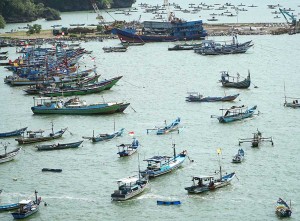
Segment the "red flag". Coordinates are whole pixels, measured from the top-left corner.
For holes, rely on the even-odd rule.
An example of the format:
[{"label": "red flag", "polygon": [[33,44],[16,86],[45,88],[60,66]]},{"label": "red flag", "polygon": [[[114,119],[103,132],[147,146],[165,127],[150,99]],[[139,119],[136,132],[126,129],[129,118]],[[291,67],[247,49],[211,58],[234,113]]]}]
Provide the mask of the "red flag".
[{"label": "red flag", "polygon": [[134,136],[134,132],[132,131],[130,131],[129,134],[130,136]]}]

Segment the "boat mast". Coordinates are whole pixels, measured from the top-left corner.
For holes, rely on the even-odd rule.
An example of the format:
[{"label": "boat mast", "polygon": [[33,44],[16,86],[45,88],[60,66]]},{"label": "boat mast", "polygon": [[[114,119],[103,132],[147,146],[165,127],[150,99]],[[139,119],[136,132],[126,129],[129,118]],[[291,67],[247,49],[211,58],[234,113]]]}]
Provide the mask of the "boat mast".
[{"label": "boat mast", "polygon": [[35,203],[38,204],[37,193],[38,193],[35,189]]},{"label": "boat mast", "polygon": [[52,134],[54,135],[53,122],[54,121],[51,122],[52,128]]},{"label": "boat mast", "polygon": [[172,20],[172,18],[169,5],[169,1],[168,0],[164,0],[164,6],[166,7],[167,11],[167,18],[170,23]]},{"label": "boat mast", "polygon": [[174,160],[175,162],[176,156],[175,143],[173,143],[173,148],[174,154],[173,152],[174,156]]},{"label": "boat mast", "polygon": [[284,104],[285,106],[287,102],[286,97],[285,83],[284,81],[284,90],[285,104]]},{"label": "boat mast", "polygon": [[220,147],[219,149],[218,147],[217,151],[219,158],[219,164],[220,172],[219,170],[220,174],[220,180],[222,180],[222,172],[221,163],[220,156],[222,152]]}]

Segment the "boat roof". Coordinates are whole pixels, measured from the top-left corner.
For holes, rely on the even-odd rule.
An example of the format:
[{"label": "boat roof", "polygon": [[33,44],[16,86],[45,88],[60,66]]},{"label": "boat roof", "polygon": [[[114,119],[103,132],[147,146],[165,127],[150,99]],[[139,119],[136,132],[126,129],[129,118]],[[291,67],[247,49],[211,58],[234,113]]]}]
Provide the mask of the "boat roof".
[{"label": "boat roof", "polygon": [[124,178],[117,180],[118,183],[122,182],[123,183],[132,183],[136,182],[139,178],[135,176],[129,176],[131,177]]},{"label": "boat roof", "polygon": [[203,179],[214,178],[214,176],[208,175],[202,175],[198,176],[194,176],[193,179],[196,180]]},{"label": "boat roof", "polygon": [[241,106],[233,106],[229,108],[222,108],[219,110],[231,110],[240,109],[244,109],[249,108],[247,106],[243,105]]},{"label": "boat roof", "polygon": [[23,200],[18,203],[20,204],[26,204],[26,205],[30,203],[32,201],[30,200]]},{"label": "boat roof", "polygon": [[158,163],[162,161],[170,159],[172,157],[166,156],[154,156],[148,159],[143,160],[146,161],[152,161]]},{"label": "boat roof", "polygon": [[56,98],[52,97],[35,97],[32,99],[37,100],[46,100],[57,101],[61,100],[61,98],[55,97]]}]

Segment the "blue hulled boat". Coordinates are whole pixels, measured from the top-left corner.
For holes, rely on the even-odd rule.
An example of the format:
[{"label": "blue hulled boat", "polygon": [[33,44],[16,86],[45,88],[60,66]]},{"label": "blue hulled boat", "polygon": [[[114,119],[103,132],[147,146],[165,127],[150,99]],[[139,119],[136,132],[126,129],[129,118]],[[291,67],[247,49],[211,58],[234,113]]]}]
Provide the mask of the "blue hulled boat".
[{"label": "blue hulled boat", "polygon": [[26,127],[16,130],[8,132],[0,133],[0,138],[7,137],[15,136],[19,136],[20,135],[26,131],[27,127]]},{"label": "blue hulled boat", "polygon": [[204,96],[197,92],[188,92],[189,96],[186,97],[186,101],[191,102],[207,102],[228,101],[232,101],[236,99],[239,95],[240,94],[231,95],[220,97],[213,97],[207,96],[209,97],[204,97]]},{"label": "blue hulled boat", "polygon": [[290,217],[292,213],[291,206],[288,205],[283,199],[279,198],[277,202],[276,208],[275,212],[277,216],[282,217]]},{"label": "blue hulled boat", "polygon": [[[147,134],[150,132],[148,131],[155,130],[157,135],[161,135],[166,134],[173,131],[178,131],[179,134],[179,130],[178,127],[180,122],[180,118],[178,117],[177,119],[170,124],[163,127],[156,127],[153,129],[147,129]],[[166,124],[166,121],[165,122]]]},{"label": "blue hulled boat", "polygon": [[131,144],[122,144],[118,146],[119,150],[120,151],[116,154],[119,154],[120,157],[124,157],[129,156],[136,152],[139,147],[139,141],[135,138],[134,138]]},{"label": "blue hulled boat", "polygon": [[10,204],[0,205],[0,213],[2,211],[6,211],[13,210],[19,208],[19,203],[12,203],[14,204]]},{"label": "blue hulled boat", "polygon": [[221,109],[219,110],[226,111],[224,115],[222,116],[218,116],[217,119],[218,119],[220,123],[227,123],[235,121],[240,120],[247,118],[252,117],[257,107],[257,105],[256,105],[251,108],[246,107],[243,105],[241,106],[232,106],[231,108],[227,109]]},{"label": "blue hulled boat", "polygon": [[14,219],[23,219],[28,217],[37,212],[38,212],[40,203],[41,201],[41,197],[38,198],[37,195],[37,191],[35,191],[35,201],[29,200],[23,200],[19,202],[19,209],[15,212],[11,213]]},{"label": "blue hulled boat", "polygon": [[244,158],[244,154],[245,154],[243,149],[239,149],[237,154],[233,157],[232,162],[233,163],[241,163],[242,162]]},{"label": "blue hulled boat", "polygon": [[88,139],[93,141],[91,142],[98,142],[108,140],[110,140],[114,138],[122,135],[125,129],[126,128],[121,128],[120,130],[113,133],[107,134],[100,134],[96,136],[94,136],[94,132],[93,131],[93,136],[91,137],[83,137],[84,139]]},{"label": "blue hulled boat", "polygon": [[176,156],[175,145],[173,146],[174,150],[174,155],[173,157],[163,156],[154,156],[150,158],[145,160],[148,164],[146,170],[140,172],[143,177],[147,177],[152,178],[159,176],[172,171],[176,169],[182,165],[187,156],[187,151],[185,150],[180,153]]}]

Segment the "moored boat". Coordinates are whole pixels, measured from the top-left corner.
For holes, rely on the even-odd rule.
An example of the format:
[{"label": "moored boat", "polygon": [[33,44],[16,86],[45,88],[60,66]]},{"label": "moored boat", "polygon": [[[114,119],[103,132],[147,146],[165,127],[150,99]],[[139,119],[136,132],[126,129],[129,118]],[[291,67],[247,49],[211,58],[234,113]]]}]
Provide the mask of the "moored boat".
[{"label": "moored boat", "polygon": [[81,100],[77,97],[70,99],[65,102],[61,99],[55,99],[47,97],[45,98],[34,98],[34,106],[30,108],[34,114],[59,114],[80,115],[103,114],[110,114],[123,112],[131,103],[118,102],[114,102],[102,103],[101,102],[92,104],[87,104],[85,100]]},{"label": "moored boat", "polygon": [[[231,108],[225,109],[219,109],[226,112],[225,113],[225,114],[221,116],[217,116],[216,117],[219,121],[221,123],[227,123],[235,121],[240,120],[247,118],[252,117],[257,107],[256,105],[250,108],[247,107],[243,105],[241,106],[232,106]],[[211,116],[211,117],[215,117],[215,116]]]},{"label": "moored boat", "polygon": [[39,211],[39,206],[41,201],[41,197],[37,197],[37,191],[35,191],[35,200],[23,200],[19,202],[19,209],[15,212],[11,213],[14,219],[22,219],[26,218]]},{"label": "moored boat", "polygon": [[131,144],[123,144],[116,146],[119,148],[119,152],[116,154],[119,154],[120,157],[124,157],[129,156],[136,152],[138,150],[139,146],[140,145],[138,140],[135,138],[133,138],[133,140]]},{"label": "moored boat", "polygon": [[236,99],[239,95],[240,94],[231,95],[220,97],[209,97],[211,96],[205,97],[201,94],[197,92],[188,92],[189,96],[186,97],[186,101],[191,102],[209,102],[226,101],[232,101]]},{"label": "moored boat", "polygon": [[14,139],[20,144],[27,144],[39,142],[47,141],[60,138],[64,134],[67,129],[68,128],[61,129],[60,131],[54,132],[53,127],[53,123],[52,126],[52,132],[49,134],[45,136],[43,135],[44,131],[43,130],[33,131],[27,131],[27,134],[20,138]]},{"label": "moored boat", "polygon": [[292,213],[291,206],[288,205],[283,199],[279,198],[277,202],[276,208],[275,212],[277,216],[282,217],[290,217]]},{"label": "moored boat", "polygon": [[48,168],[44,168],[43,167],[42,172],[62,172],[62,169],[58,169]]},{"label": "moored boat", "polygon": [[152,130],[156,131],[157,136],[158,135],[161,135],[166,134],[173,131],[178,131],[179,134],[179,129],[178,129],[180,121],[180,120],[179,116],[177,119],[170,124],[168,125],[166,124],[166,120],[165,122],[166,126],[162,127],[156,127],[153,129],[147,129],[147,133],[148,135],[149,131],[153,131]]},{"label": "moored boat", "polygon": [[57,150],[61,149],[76,148],[80,146],[82,144],[83,140],[81,141],[71,143],[59,144],[61,143],[49,145],[37,145],[36,147],[38,151],[44,151]]},{"label": "moored boat", "polygon": [[13,160],[20,152],[21,151],[21,147],[17,148],[14,149],[14,150],[7,152],[7,144],[2,145],[4,146],[5,152],[4,154],[0,154],[0,164],[6,162]]},{"label": "moored boat", "polygon": [[168,173],[176,169],[182,165],[185,160],[187,156],[187,151],[185,150],[178,154],[176,154],[175,145],[174,143],[173,147],[174,151],[173,157],[163,156],[154,156],[145,160],[143,160],[147,162],[147,168],[143,171],[140,172],[143,177],[147,177],[152,178]]},{"label": "moored boat", "polygon": [[229,76],[228,72],[226,71],[222,71],[221,74],[221,78],[220,82],[221,82],[223,87],[227,87],[243,89],[249,88],[251,83],[250,74],[249,70],[248,72],[248,77],[241,81],[239,79],[240,77],[238,72],[237,77]]},{"label": "moored boat", "polygon": [[285,107],[300,108],[300,103],[298,101],[299,98],[291,98],[294,100],[291,102],[287,102],[286,98],[288,97],[285,97],[284,107],[285,105]]},{"label": "moored boat", "polygon": [[0,133],[0,138],[6,137],[17,136],[18,136],[24,133],[27,129],[27,127],[26,127],[12,131],[8,132]]},{"label": "moored boat", "polygon": [[116,137],[118,137],[122,135],[125,129],[126,128],[121,128],[120,130],[112,133],[100,134],[99,134],[96,136],[94,136],[94,130],[93,132],[93,136],[91,137],[84,137],[82,138],[86,139],[92,140],[92,142],[98,142],[103,141],[110,140]]},{"label": "moored boat", "polygon": [[181,205],[181,201],[167,201],[157,200],[157,205]]},{"label": "moored boat", "polygon": [[233,163],[241,163],[244,159],[244,150],[243,149],[239,149],[237,154],[233,157],[232,162]]}]

